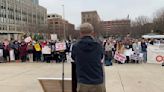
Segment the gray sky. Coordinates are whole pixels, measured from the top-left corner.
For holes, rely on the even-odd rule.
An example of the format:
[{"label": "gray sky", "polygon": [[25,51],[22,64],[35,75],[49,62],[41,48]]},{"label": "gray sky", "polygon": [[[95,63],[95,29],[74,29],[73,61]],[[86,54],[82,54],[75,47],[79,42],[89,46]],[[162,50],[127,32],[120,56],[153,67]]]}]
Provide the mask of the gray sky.
[{"label": "gray sky", "polygon": [[164,7],[164,0],[40,0],[40,5],[45,7],[48,11],[48,13],[56,13],[62,15],[62,6],[64,3],[65,9],[65,17],[69,22],[74,24],[77,26],[79,26],[81,22],[81,11],[84,11],[97,10],[101,20],[113,20],[127,18],[127,17],[129,13],[130,19],[134,20],[136,16],[137,17],[142,15],[150,17],[153,17],[153,13],[159,9]]}]

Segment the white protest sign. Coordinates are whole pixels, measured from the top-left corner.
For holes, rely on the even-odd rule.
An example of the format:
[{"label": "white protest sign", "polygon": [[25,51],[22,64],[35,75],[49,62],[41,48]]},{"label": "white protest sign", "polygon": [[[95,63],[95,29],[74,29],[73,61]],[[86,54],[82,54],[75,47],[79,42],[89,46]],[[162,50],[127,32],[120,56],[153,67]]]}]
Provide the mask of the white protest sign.
[{"label": "white protest sign", "polygon": [[55,41],[58,40],[57,35],[58,34],[51,34],[51,40]]},{"label": "white protest sign", "polygon": [[55,46],[56,51],[62,51],[66,50],[66,43],[62,42],[58,43],[56,43]]},{"label": "white protest sign", "polygon": [[13,61],[15,60],[15,57],[14,50],[10,50],[9,52],[10,56],[10,60]]},{"label": "white protest sign", "polygon": [[27,37],[27,39],[26,37],[24,41],[27,43],[31,42],[32,40],[32,38],[31,37]]},{"label": "white protest sign", "polygon": [[124,55],[127,56],[131,56],[133,54],[132,49],[125,49],[124,51]]},{"label": "white protest sign", "polygon": [[3,55],[3,49],[0,49],[0,57],[4,56]]},{"label": "white protest sign", "polygon": [[116,60],[122,62],[120,63],[125,63],[126,59],[126,56],[117,52],[116,51],[114,58]]},{"label": "white protest sign", "polygon": [[51,54],[51,48],[47,46],[44,46],[42,49],[42,54]]}]

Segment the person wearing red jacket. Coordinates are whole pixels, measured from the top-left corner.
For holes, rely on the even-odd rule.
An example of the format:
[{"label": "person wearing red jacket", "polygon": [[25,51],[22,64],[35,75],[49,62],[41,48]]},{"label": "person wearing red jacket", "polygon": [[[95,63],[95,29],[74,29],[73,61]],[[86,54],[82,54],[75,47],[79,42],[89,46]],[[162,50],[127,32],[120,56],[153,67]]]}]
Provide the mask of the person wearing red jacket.
[{"label": "person wearing red jacket", "polygon": [[22,62],[25,62],[26,61],[27,51],[27,44],[24,42],[22,42],[20,46],[19,51],[20,52],[19,55]]}]

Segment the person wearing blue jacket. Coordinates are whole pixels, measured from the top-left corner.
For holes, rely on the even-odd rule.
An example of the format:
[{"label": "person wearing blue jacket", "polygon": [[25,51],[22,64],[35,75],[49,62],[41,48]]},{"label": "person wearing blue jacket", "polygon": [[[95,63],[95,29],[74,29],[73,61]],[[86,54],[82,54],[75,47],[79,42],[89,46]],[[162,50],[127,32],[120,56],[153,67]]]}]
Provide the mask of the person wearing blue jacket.
[{"label": "person wearing blue jacket", "polygon": [[104,78],[103,65],[101,61],[102,61],[104,54],[104,52],[101,44],[96,41],[93,36],[94,34],[94,29],[92,25],[88,23],[85,23],[80,26],[80,33],[81,39],[80,39],[73,45],[72,50],[71,56],[72,58],[75,62],[76,66],[77,84],[77,92],[105,92]]}]

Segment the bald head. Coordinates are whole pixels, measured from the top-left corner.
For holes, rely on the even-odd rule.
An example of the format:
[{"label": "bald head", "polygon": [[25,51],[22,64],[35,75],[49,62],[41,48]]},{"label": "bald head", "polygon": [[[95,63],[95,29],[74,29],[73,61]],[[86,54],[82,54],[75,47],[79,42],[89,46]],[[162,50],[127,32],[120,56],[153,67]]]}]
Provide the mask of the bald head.
[{"label": "bald head", "polygon": [[89,35],[93,33],[94,31],[94,30],[93,26],[89,23],[83,23],[82,25],[81,23],[80,29],[80,33],[83,35]]}]

